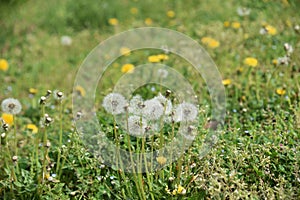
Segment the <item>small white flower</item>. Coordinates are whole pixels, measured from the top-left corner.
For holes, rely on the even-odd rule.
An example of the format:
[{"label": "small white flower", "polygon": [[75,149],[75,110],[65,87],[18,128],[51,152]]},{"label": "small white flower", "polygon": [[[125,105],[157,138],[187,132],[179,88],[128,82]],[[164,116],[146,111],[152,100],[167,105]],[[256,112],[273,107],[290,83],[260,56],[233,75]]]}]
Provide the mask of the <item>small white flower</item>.
[{"label": "small white flower", "polygon": [[128,127],[129,131],[128,129],[130,135],[135,136],[143,136],[145,132],[147,125],[146,121],[145,119],[140,117],[141,116],[130,116],[128,119]]},{"label": "small white flower", "polygon": [[139,115],[143,114],[142,113],[142,110],[144,106],[144,101],[140,95],[135,95],[130,101],[129,103],[128,112],[132,114]]},{"label": "small white flower", "polygon": [[102,104],[105,109],[108,113],[110,113],[114,115],[120,114],[125,112],[125,109],[124,109],[127,104],[127,102],[126,100],[121,94],[117,93],[111,93],[106,96],[105,96],[103,100],[103,104]]},{"label": "small white flower", "polygon": [[250,14],[251,10],[251,9],[243,7],[238,7],[237,10],[237,14],[240,16],[248,16]]},{"label": "small white flower", "polygon": [[167,115],[169,115],[172,111],[172,102],[161,94],[159,92],[159,95],[153,98],[156,100],[160,102],[165,110],[164,114]]},{"label": "small white flower", "polygon": [[61,39],[61,44],[64,46],[70,46],[72,43],[72,38],[69,36],[62,36]]},{"label": "small white flower", "polygon": [[146,119],[151,120],[156,120],[160,118],[163,114],[164,107],[162,105],[157,99],[151,99],[144,102],[145,107],[143,109],[143,115]]},{"label": "small white flower", "polygon": [[175,110],[175,114],[174,118],[175,122],[188,121],[192,121],[196,119],[198,112],[198,108],[193,104],[184,102],[178,105]]},{"label": "small white flower", "polygon": [[166,78],[168,75],[168,71],[164,69],[159,69],[158,68],[157,73],[160,78]]},{"label": "small white flower", "polygon": [[20,113],[22,109],[22,107],[20,103],[17,99],[11,98],[6,98],[8,99],[3,100],[1,105],[2,109],[3,112],[6,113],[15,115]]}]

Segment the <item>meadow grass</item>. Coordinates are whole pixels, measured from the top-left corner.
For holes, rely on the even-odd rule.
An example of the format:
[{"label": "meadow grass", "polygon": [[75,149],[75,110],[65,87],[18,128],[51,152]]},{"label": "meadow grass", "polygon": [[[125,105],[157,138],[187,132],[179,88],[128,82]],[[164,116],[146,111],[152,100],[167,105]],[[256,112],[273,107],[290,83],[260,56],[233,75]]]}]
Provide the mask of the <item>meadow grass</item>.
[{"label": "meadow grass", "polygon": [[[113,1],[95,0],[64,1],[7,0],[0,3],[0,59],[5,59],[9,65],[8,70],[0,70],[0,101],[12,97],[18,99],[22,105],[22,112],[9,118],[2,111],[0,158],[0,199],[298,199],[300,195],[300,151],[299,147],[300,137],[300,65],[300,29],[299,2],[290,0],[239,1],[235,0],[173,1],[161,0],[148,1],[134,0]],[[210,99],[205,83],[187,62],[171,54],[164,63],[182,73],[190,82],[199,98],[199,120],[198,135],[192,145],[180,159],[156,172],[138,173],[140,169],[131,174],[119,170],[120,160],[116,166],[110,166],[98,160],[96,155],[91,153],[83,142],[73,123],[71,95],[76,74],[79,67],[91,50],[102,41],[125,30],[146,26],[163,27],[179,31],[191,37],[204,47],[218,67],[226,90],[226,117],[218,141],[206,156],[199,160],[199,150],[203,142],[203,136],[208,133],[211,108]],[[129,63],[135,66],[148,62],[149,56],[164,53],[156,50],[135,51],[116,60],[105,73],[96,93],[97,117],[107,138],[129,151],[148,152],[158,149],[163,141],[166,145],[173,137],[172,133],[179,128],[175,125],[169,125],[156,137],[146,140],[126,136],[126,131],[119,130],[114,117],[108,114],[102,106],[103,98],[112,91],[112,87],[123,74],[122,66]],[[134,92],[149,100],[160,92],[164,94],[168,88],[148,84]],[[240,7],[252,9],[249,15],[242,16],[236,11]],[[63,45],[60,38],[66,34],[72,39],[71,45]],[[52,95],[62,90],[64,98],[60,100]],[[84,91],[77,88],[79,95],[85,96]],[[285,43],[293,47],[293,52],[290,52]],[[172,102],[176,102],[176,98],[171,95]],[[41,100],[41,96],[46,96],[45,102]],[[160,157],[159,162],[164,163],[164,158]],[[49,89],[53,92],[47,95]]]}]

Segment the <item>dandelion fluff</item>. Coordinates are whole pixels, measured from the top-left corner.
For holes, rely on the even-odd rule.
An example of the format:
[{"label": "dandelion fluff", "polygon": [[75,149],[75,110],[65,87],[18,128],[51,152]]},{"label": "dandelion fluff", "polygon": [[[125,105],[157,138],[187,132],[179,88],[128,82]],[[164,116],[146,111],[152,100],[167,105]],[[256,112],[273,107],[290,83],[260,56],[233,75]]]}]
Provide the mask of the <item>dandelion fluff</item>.
[{"label": "dandelion fluff", "polygon": [[125,112],[125,109],[124,109],[127,104],[125,97],[118,93],[111,93],[106,96],[105,96],[103,100],[103,104],[102,104],[104,108],[107,112],[112,114],[115,115],[120,114]]},{"label": "dandelion fluff", "polygon": [[188,121],[192,121],[196,119],[198,112],[198,108],[193,104],[184,102],[178,105],[175,110],[175,114],[174,118],[175,122]]},{"label": "dandelion fluff", "polygon": [[146,119],[151,120],[156,120],[160,118],[163,114],[164,107],[162,105],[157,99],[151,99],[144,102],[145,107],[143,109],[143,115]]},{"label": "dandelion fluff", "polygon": [[133,115],[128,118],[128,129],[130,135],[135,136],[143,136],[145,132],[147,125],[146,121],[145,119],[140,117],[140,116]]},{"label": "dandelion fluff", "polygon": [[135,95],[130,101],[129,103],[128,112],[132,114],[139,115],[143,114],[142,113],[142,112],[144,105],[144,101],[140,95]]},{"label": "dandelion fluff", "polygon": [[3,99],[1,106],[3,112],[6,113],[10,114],[15,115],[20,113],[22,109],[21,103],[16,99],[12,98],[8,98],[4,100]]},{"label": "dandelion fluff", "polygon": [[170,100],[169,100],[161,94],[160,94],[154,98],[156,100],[160,102],[164,108],[165,110],[164,114],[167,115],[169,115],[172,111],[172,104]]}]

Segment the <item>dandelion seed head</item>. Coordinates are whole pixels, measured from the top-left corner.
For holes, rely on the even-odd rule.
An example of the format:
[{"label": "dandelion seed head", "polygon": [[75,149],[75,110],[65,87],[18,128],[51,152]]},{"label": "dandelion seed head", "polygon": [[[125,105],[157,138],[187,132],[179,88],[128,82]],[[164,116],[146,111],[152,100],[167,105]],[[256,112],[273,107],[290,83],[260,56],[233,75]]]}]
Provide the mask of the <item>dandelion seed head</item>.
[{"label": "dandelion seed head", "polygon": [[3,100],[1,105],[2,109],[3,112],[6,113],[10,114],[15,115],[20,113],[22,109],[22,106],[20,102],[16,99],[12,98],[8,98],[8,99]]},{"label": "dandelion seed head", "polygon": [[129,103],[128,112],[135,115],[141,115],[142,113],[142,111],[144,107],[144,102],[143,98],[139,95],[135,95],[130,101]]},{"label": "dandelion seed head", "polygon": [[128,118],[128,130],[130,135],[135,136],[143,136],[145,132],[147,127],[147,123],[145,119],[140,117],[140,116],[133,115]]},{"label": "dandelion seed head", "polygon": [[66,46],[70,46],[72,43],[72,38],[69,36],[62,36],[61,39],[61,45]]},{"label": "dandelion seed head", "polygon": [[243,7],[238,7],[237,10],[238,15],[241,16],[246,16],[250,15],[251,9]]},{"label": "dandelion seed head", "polygon": [[159,95],[154,98],[156,100],[160,102],[163,107],[164,111],[165,109],[164,113],[165,115],[169,115],[172,111],[172,102],[161,94],[160,92]]},{"label": "dandelion seed head", "polygon": [[102,104],[104,108],[107,112],[112,114],[115,115],[120,114],[125,112],[125,109],[124,109],[127,104],[125,97],[118,93],[111,93],[106,96],[105,96],[103,100],[103,104]]},{"label": "dandelion seed head", "polygon": [[145,106],[143,109],[143,115],[146,119],[151,120],[156,120],[160,118],[163,114],[164,108],[162,104],[157,99],[153,98],[153,99],[148,100],[144,102]]},{"label": "dandelion seed head", "polygon": [[177,106],[175,110],[175,114],[174,118],[175,122],[188,121],[194,121],[196,118],[198,113],[198,109],[194,104],[183,102]]}]

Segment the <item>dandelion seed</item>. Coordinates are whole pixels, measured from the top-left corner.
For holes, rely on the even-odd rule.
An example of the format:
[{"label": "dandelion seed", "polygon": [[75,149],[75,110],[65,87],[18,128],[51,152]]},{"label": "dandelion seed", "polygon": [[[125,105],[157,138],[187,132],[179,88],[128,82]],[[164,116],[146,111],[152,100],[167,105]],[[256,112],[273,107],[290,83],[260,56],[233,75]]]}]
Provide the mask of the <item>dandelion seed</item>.
[{"label": "dandelion seed", "polygon": [[188,121],[192,121],[196,119],[198,112],[198,108],[193,104],[184,102],[184,103],[179,104],[175,110],[175,113],[174,118],[175,122]]},{"label": "dandelion seed", "polygon": [[20,113],[22,109],[22,107],[20,103],[17,99],[9,98],[4,100],[3,100],[1,105],[2,109],[3,112],[6,113],[15,115]]},{"label": "dandelion seed", "polygon": [[144,101],[140,95],[135,95],[130,101],[129,103],[128,112],[139,116],[142,114],[142,111],[145,105],[144,106]]},{"label": "dandelion seed", "polygon": [[72,38],[69,36],[62,36],[61,39],[61,45],[66,46],[70,46],[72,43]]},{"label": "dandelion seed", "polygon": [[127,104],[127,102],[126,100],[121,94],[117,93],[111,93],[106,96],[105,96],[103,100],[103,104],[102,105],[107,112],[112,114],[115,115],[120,114],[125,112],[125,109],[124,109]]},{"label": "dandelion seed", "polygon": [[238,15],[243,17],[246,16],[250,15],[251,9],[243,7],[238,7],[237,9],[237,13]]},{"label": "dandelion seed", "polygon": [[3,113],[1,117],[4,122],[5,123],[11,126],[13,125],[14,119],[12,114],[4,113]]},{"label": "dandelion seed", "polygon": [[7,71],[9,67],[9,65],[7,61],[8,60],[2,59],[0,59],[0,70],[5,71]]},{"label": "dandelion seed", "polygon": [[130,135],[135,136],[143,136],[146,130],[147,126],[146,120],[145,119],[140,117],[141,116],[137,116],[133,115],[135,116],[130,116],[128,119],[128,130]]},{"label": "dandelion seed", "polygon": [[156,100],[160,102],[163,107],[164,111],[165,110],[164,114],[167,115],[171,114],[172,110],[172,102],[161,94],[159,92],[159,95],[155,97],[154,96],[154,100]]},{"label": "dandelion seed", "polygon": [[160,118],[163,114],[163,109],[164,109],[161,103],[156,99],[151,99],[144,102],[145,107],[143,109],[143,115],[146,119],[151,120],[156,120]]}]

